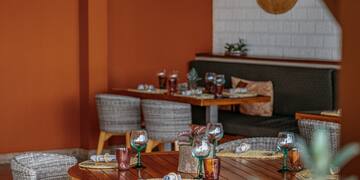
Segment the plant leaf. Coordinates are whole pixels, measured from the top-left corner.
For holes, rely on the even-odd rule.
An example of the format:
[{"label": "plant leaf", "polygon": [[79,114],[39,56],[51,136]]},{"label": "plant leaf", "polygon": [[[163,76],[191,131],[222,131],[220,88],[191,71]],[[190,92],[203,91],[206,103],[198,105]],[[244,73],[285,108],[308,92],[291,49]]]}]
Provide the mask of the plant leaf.
[{"label": "plant leaf", "polygon": [[357,143],[353,143],[346,145],[341,151],[337,153],[333,160],[331,164],[331,167],[336,167],[340,168],[347,163],[354,157],[360,153],[360,145]]}]

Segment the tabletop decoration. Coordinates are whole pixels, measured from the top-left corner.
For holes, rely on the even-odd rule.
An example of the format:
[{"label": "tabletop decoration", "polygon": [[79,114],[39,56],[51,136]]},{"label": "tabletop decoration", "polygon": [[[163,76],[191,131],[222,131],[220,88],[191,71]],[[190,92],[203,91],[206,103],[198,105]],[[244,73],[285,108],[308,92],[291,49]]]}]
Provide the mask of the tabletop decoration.
[{"label": "tabletop decoration", "polygon": [[190,129],[190,130],[178,133],[177,138],[177,139],[179,143],[179,157],[178,170],[179,172],[190,173],[197,173],[198,161],[195,157],[192,156],[192,148],[193,142],[195,137],[201,135],[199,136],[204,135],[206,130],[206,126],[192,125]]},{"label": "tabletop decoration", "polygon": [[143,91],[147,91],[152,92],[156,90],[154,86],[155,85],[144,84],[140,84],[137,86],[137,90]]},{"label": "tabletop decoration", "polygon": [[201,78],[199,77],[197,72],[195,68],[192,68],[187,75],[188,85],[189,89],[196,89],[197,87],[197,82],[201,80]]}]

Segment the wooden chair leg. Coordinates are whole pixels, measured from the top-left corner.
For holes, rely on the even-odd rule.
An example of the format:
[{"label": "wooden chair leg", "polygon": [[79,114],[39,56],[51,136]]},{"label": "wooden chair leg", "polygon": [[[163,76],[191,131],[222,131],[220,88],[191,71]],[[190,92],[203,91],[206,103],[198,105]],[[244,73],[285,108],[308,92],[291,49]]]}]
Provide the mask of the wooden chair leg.
[{"label": "wooden chair leg", "polygon": [[106,132],[101,131],[99,137],[98,143],[97,152],[96,154],[98,155],[102,153],[103,147],[105,142],[106,136]]},{"label": "wooden chair leg", "polygon": [[97,153],[96,154],[98,155],[102,153],[105,141],[106,141],[111,137],[114,135],[112,133],[108,133],[103,131],[101,131],[99,137],[98,145],[97,149]]},{"label": "wooden chair leg", "polygon": [[126,132],[125,137],[126,135],[126,146],[127,148],[131,148],[130,145],[130,132]]},{"label": "wooden chair leg", "polygon": [[159,151],[162,152],[166,151],[165,150],[165,144],[164,143],[160,143],[158,147],[159,147]]},{"label": "wooden chair leg", "polygon": [[179,143],[180,142],[176,141],[174,143],[174,149],[175,151],[179,151]]},{"label": "wooden chair leg", "polygon": [[145,152],[147,153],[152,152],[153,148],[154,148],[160,144],[160,142],[155,140],[152,140],[150,139],[147,144]]}]

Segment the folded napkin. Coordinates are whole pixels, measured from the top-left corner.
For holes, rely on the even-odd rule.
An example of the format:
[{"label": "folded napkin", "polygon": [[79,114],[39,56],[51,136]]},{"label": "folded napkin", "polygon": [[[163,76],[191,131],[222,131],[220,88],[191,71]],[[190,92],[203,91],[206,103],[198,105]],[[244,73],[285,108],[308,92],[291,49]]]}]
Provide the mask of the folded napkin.
[{"label": "folded napkin", "polygon": [[116,157],[115,155],[111,155],[107,153],[103,155],[93,155],[89,158],[93,161],[96,162],[107,162],[116,161]]}]

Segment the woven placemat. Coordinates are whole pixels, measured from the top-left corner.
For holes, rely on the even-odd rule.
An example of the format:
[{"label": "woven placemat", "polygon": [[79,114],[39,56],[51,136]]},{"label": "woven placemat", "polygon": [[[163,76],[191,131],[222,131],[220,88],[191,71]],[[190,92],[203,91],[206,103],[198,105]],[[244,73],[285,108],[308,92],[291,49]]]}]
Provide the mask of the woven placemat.
[{"label": "woven placemat", "polygon": [[251,150],[242,153],[226,152],[220,152],[216,154],[217,156],[222,157],[227,157],[244,158],[261,159],[278,159],[283,157],[283,155],[282,153],[278,153],[271,151],[270,151]]},{"label": "woven placemat", "polygon": [[[96,169],[116,169],[118,166],[116,161],[106,162],[97,162],[90,160],[89,160],[79,163],[79,167],[83,168]],[[137,158],[131,158],[130,161],[130,166],[132,166],[136,164]]]},{"label": "woven placemat", "polygon": [[187,95],[175,94],[174,96],[184,97],[188,97],[198,99],[213,99],[216,97],[212,94],[203,94],[198,96],[192,95]]},{"label": "woven placemat", "polygon": [[[306,169],[301,171],[296,173],[295,176],[297,179],[304,180],[312,180],[313,178],[312,179],[310,170]],[[325,179],[332,180],[338,180],[340,179],[338,175],[330,175]]]},{"label": "woven placemat", "polygon": [[167,92],[167,90],[161,89],[155,89],[155,91],[140,90],[136,89],[127,89],[128,91],[135,92],[150,94],[163,94]]},{"label": "woven placemat", "polygon": [[244,98],[255,97],[259,95],[255,93],[239,93],[231,94],[227,92],[224,92],[223,95],[228,97],[231,98]]}]

